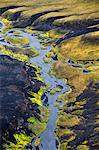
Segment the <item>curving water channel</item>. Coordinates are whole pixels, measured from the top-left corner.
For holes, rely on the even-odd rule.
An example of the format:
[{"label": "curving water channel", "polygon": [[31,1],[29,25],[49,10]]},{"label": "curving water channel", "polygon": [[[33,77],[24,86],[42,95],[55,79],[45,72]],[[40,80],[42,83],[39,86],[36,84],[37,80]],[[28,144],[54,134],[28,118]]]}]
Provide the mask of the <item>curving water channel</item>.
[{"label": "curving water channel", "polygon": [[[55,105],[57,101],[57,99],[59,95],[64,93],[68,91],[69,91],[69,87],[66,84],[63,79],[58,79],[54,76],[53,75],[49,75],[50,68],[54,60],[53,60],[49,63],[45,63],[43,60],[46,54],[46,53],[51,51],[53,47],[51,46],[46,46],[46,48],[44,51],[42,48],[42,44],[39,42],[39,32],[33,34],[29,33],[24,30],[18,29],[12,29],[7,32],[5,36],[0,35],[0,45],[4,45],[17,48],[14,46],[16,45],[11,45],[11,44],[6,42],[5,39],[8,36],[17,36],[26,38],[29,40],[29,44],[25,46],[27,47],[34,48],[39,51],[39,55],[30,59],[29,62],[29,63],[33,63],[35,65],[40,67],[41,68],[40,72],[41,74],[41,78],[43,78],[45,83],[49,86],[48,92],[44,93],[44,97],[42,96],[43,105],[45,105],[50,110],[50,114],[49,121],[48,121],[46,130],[40,135],[41,139],[41,144],[40,142],[39,150],[57,150],[57,143],[56,145],[57,138],[54,133],[55,128],[56,124],[57,116],[58,118],[58,113],[59,109],[63,102],[60,102],[60,106],[58,106],[56,107]],[[50,94],[50,90],[51,90],[57,87],[61,87],[61,91],[60,92],[56,92],[54,95]],[[0,20],[0,31],[1,31],[4,25]],[[15,31],[19,32],[19,34],[15,34]],[[35,35],[38,35],[38,36],[35,37]],[[35,148],[31,149],[34,150],[35,150]]]}]

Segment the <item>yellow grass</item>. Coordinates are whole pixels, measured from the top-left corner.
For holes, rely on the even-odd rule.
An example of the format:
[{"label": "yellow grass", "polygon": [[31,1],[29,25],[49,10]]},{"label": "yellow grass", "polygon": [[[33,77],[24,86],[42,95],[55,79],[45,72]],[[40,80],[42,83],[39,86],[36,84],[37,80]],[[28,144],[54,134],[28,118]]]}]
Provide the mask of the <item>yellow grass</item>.
[{"label": "yellow grass", "polygon": [[42,21],[48,18],[56,16],[62,16],[62,15],[66,16],[66,18],[54,20],[54,24],[64,24],[66,22],[70,21],[75,21],[91,19],[97,19],[99,15],[98,9],[99,7],[99,1],[97,0],[90,1],[88,0],[60,0],[62,1],[57,0],[51,1],[53,0],[45,0],[47,1],[42,0],[36,1],[38,0],[32,0],[34,1],[28,0],[12,0],[0,0],[0,7],[6,7],[11,5],[16,6],[25,6],[23,7],[13,9],[9,9],[6,13],[3,14],[9,13],[13,13],[18,11],[22,11],[22,12],[21,16],[26,17],[28,17],[34,14],[50,10],[58,10],[61,12],[55,12],[49,13],[40,17],[39,18],[40,21]]}]

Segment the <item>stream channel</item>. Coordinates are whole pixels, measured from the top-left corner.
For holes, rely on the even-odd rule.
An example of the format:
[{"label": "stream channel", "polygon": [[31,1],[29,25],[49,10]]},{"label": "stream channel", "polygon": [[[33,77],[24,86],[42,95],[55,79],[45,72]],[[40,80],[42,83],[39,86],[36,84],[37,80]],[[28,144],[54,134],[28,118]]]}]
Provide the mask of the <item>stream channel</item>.
[{"label": "stream channel", "polygon": [[[7,36],[17,36],[21,37],[26,38],[29,40],[29,44],[24,48],[31,47],[29,48],[34,48],[39,51],[39,55],[35,57],[31,58],[30,57],[29,63],[31,63],[35,65],[40,67],[41,69],[40,71],[41,75],[41,79],[42,77],[44,81],[49,87],[48,91],[45,94],[44,100],[42,97],[43,105],[45,106],[50,110],[50,114],[49,121],[48,121],[46,130],[40,135],[41,141],[39,148],[39,150],[57,150],[57,143],[56,145],[57,138],[54,133],[56,125],[56,121],[58,117],[58,112],[60,107],[63,103],[64,102],[60,102],[60,106],[55,106],[57,99],[60,94],[64,94],[65,92],[69,91],[69,87],[63,79],[59,79],[52,75],[49,75],[50,68],[53,62],[54,62],[53,58],[52,61],[49,63],[45,63],[43,60],[46,54],[46,53],[51,51],[53,47],[51,46],[46,46],[46,49],[43,50],[42,47],[44,43],[41,44],[39,41],[39,37],[40,35],[38,30],[37,33],[32,33],[34,34],[29,33],[23,29],[10,29],[10,30],[6,32],[5,36],[2,35],[2,31],[0,34],[0,45],[4,45],[17,48],[16,47],[16,46],[6,42],[5,40]],[[51,90],[57,87],[57,86],[61,87],[61,91],[54,94],[50,94],[50,90]],[[0,30],[1,32],[4,25],[0,20]],[[15,30],[17,32],[19,32],[19,34],[15,34]],[[31,149],[34,150],[35,150],[35,148]],[[0,55],[2,55],[1,53]],[[47,102],[47,106],[46,104]]]}]

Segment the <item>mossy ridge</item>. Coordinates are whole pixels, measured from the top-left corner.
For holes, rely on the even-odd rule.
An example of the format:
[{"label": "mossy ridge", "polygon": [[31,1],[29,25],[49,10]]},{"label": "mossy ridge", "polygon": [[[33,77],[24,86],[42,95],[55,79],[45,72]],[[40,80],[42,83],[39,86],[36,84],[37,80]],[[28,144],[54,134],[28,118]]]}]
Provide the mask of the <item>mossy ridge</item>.
[{"label": "mossy ridge", "polygon": [[[30,92],[28,93],[34,97],[36,98],[30,98],[30,99],[32,102],[37,104],[38,105],[39,105],[38,109],[40,110],[40,115],[39,113],[40,120],[36,119],[38,118],[31,117],[27,118],[28,127],[28,131],[29,130],[33,133],[30,136],[28,135],[23,131],[19,132],[21,133],[16,133],[13,135],[16,141],[16,144],[12,142],[8,141],[7,141],[5,145],[4,143],[4,147],[7,149],[17,150],[22,149],[30,143],[32,139],[40,135],[46,128],[47,123],[49,118],[49,110],[45,107],[42,105],[41,97],[42,95],[46,90],[46,87],[40,87],[40,91],[39,89],[38,93]],[[35,143],[31,146],[36,146],[37,144],[41,144],[40,143],[39,141]],[[35,67],[37,70],[38,68],[37,73],[38,71],[39,70],[38,67]],[[32,68],[34,65],[31,64]]]},{"label": "mossy ridge", "polygon": [[[42,102],[41,98],[42,94],[46,91],[46,87],[40,87],[40,91],[39,89],[38,93],[30,92],[28,93],[34,97],[29,99],[31,100],[31,101],[41,106],[42,106]],[[37,78],[38,80],[38,77]]]},{"label": "mossy ridge", "polygon": [[38,55],[39,55],[39,53],[36,49],[32,48],[20,48],[18,47],[14,48],[10,48],[10,46],[0,46],[0,52],[2,53],[10,56],[24,62],[28,62],[28,61],[30,57],[34,57]]},{"label": "mossy ridge", "polygon": [[7,144],[4,145],[4,146],[7,150],[11,150],[9,149],[13,150],[17,150],[21,149],[24,150],[24,148],[29,142],[30,144],[30,140],[31,141],[33,137],[28,136],[24,133],[19,133],[21,134],[14,134],[14,138],[16,139],[17,144],[15,144],[13,143],[8,141]]},{"label": "mossy ridge", "polygon": [[0,52],[6,55],[11,56],[11,57],[23,62],[28,62],[29,58],[27,55],[17,53],[17,54],[8,50],[3,46],[0,46]]},{"label": "mossy ridge", "polygon": [[7,19],[0,16],[0,20],[4,23],[4,28],[3,26],[2,33],[4,34],[10,29],[11,29],[13,25],[12,24],[13,22],[12,21],[8,21]]}]

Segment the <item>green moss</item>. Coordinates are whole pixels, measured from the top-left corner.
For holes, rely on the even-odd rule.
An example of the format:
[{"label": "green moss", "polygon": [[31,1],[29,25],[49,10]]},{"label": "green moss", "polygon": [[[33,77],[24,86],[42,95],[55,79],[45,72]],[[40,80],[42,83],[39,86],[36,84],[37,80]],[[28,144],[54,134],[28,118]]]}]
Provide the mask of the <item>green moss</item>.
[{"label": "green moss", "polygon": [[75,111],[71,113],[74,115],[82,115],[84,111],[85,110],[75,110]]},{"label": "green moss", "polygon": [[39,113],[41,120],[41,122],[47,123],[48,121],[50,112],[49,109],[43,106],[39,106],[40,114]]},{"label": "green moss", "polygon": [[60,105],[60,103],[58,101],[54,106],[56,107]]},{"label": "green moss", "polygon": [[79,145],[77,148],[77,150],[89,150],[88,146],[86,145]]},{"label": "green moss", "polygon": [[24,133],[19,133],[21,134],[14,134],[14,136],[17,142],[17,144],[11,143],[13,142],[7,142],[9,143],[5,144],[5,148],[8,150],[11,150],[9,149],[13,150],[17,150],[22,149],[20,150],[24,149],[25,146],[29,143],[30,143],[33,137],[28,136]]},{"label": "green moss", "polygon": [[47,49],[45,45],[44,47],[42,44],[41,49],[42,50],[46,50]]},{"label": "green moss", "polygon": [[62,88],[61,90],[61,87],[57,86],[57,87],[51,90],[50,89],[50,94],[54,95],[56,92],[61,92]]},{"label": "green moss", "polygon": [[[62,29],[53,29],[48,32],[49,33],[49,37],[55,39],[61,38],[62,36],[66,34],[66,30]],[[67,32],[68,34],[68,31]]]},{"label": "green moss", "polygon": [[18,31],[14,31],[13,34],[18,34],[19,36],[20,32]]},{"label": "green moss", "polygon": [[51,58],[48,58],[46,57],[42,60],[46,63],[50,63],[51,62]]},{"label": "green moss", "polygon": [[31,26],[29,26],[25,28],[25,31],[29,32],[27,33],[31,33],[36,32],[32,29],[35,29]]},{"label": "green moss", "polygon": [[29,40],[26,38],[13,36],[9,36],[6,38],[6,42],[10,42],[12,45],[19,46],[23,46],[29,44]]},{"label": "green moss", "polygon": [[[68,100],[70,101],[71,100],[67,98],[69,97],[67,96],[72,92],[72,88],[70,87],[69,86],[69,91],[68,91],[64,94],[60,94],[58,97],[58,99],[63,100],[65,100],[65,102],[68,102]],[[74,101],[73,98],[72,101]]]},{"label": "green moss", "polygon": [[5,18],[0,17],[0,19],[5,25],[2,31],[2,33],[6,33],[8,30],[12,28],[12,21],[9,21]]},{"label": "green moss", "polygon": [[39,96],[36,94],[35,96],[38,98],[31,98],[31,100],[32,102],[37,104],[41,106],[42,106],[42,102],[40,98],[39,100]]},{"label": "green moss", "polygon": [[47,52],[46,54],[46,58],[47,56],[49,58],[54,56],[54,53],[52,52]]},{"label": "green moss", "polygon": [[95,66],[89,66],[85,68],[89,71],[95,71],[99,70],[99,65]]},{"label": "green moss", "polygon": [[41,139],[39,138],[37,138],[34,144],[35,147],[39,146],[40,144]]},{"label": "green moss", "polygon": [[33,123],[37,121],[38,120],[32,117],[31,117],[26,120],[30,123]]},{"label": "green moss", "polygon": [[35,93],[31,91],[32,92],[28,92],[34,97],[32,98],[29,99],[34,103],[38,104],[38,105],[42,106],[42,102],[41,98],[42,94],[46,91],[46,87],[40,87],[40,91],[39,89],[38,93]]},{"label": "green moss", "polygon": [[33,124],[29,124],[28,127],[36,136],[39,136],[46,128],[46,123],[43,123],[39,121],[35,122]]},{"label": "green moss", "polygon": [[61,116],[60,114],[58,119],[57,122],[57,126],[60,126],[61,125],[65,127],[72,127],[80,123],[80,119],[77,117],[79,116],[67,114],[63,112],[62,112]]},{"label": "green moss", "polygon": [[8,55],[14,58],[15,58],[20,61],[26,62],[30,59],[29,58],[27,55],[21,54],[17,54],[6,49],[2,46],[0,46],[0,52],[6,55]]},{"label": "green moss", "polygon": [[38,93],[30,92],[30,94],[35,98],[30,98],[32,102],[37,104],[41,106],[42,106],[41,94],[40,96]]},{"label": "green moss", "polygon": [[48,38],[49,37],[49,33],[47,32],[45,33],[44,33],[39,34],[43,37]]}]

